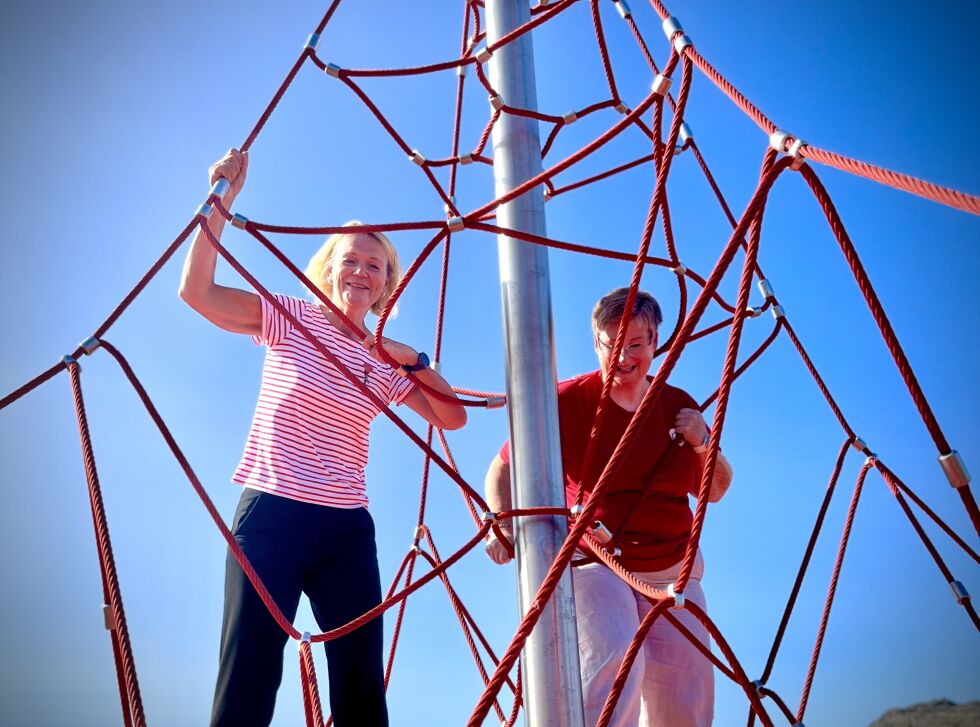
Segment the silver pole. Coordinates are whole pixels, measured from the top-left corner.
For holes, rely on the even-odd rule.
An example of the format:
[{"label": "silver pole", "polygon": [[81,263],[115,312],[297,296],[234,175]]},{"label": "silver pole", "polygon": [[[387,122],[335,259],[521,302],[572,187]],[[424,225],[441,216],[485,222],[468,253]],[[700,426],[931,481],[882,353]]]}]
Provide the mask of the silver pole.
[{"label": "silver pole", "polygon": [[[547,249],[498,234],[498,247],[506,347],[508,398],[512,448],[511,467],[512,496],[516,507],[565,506],[559,435]],[[566,571],[530,636],[522,653],[527,727],[584,727],[574,601],[570,572]],[[493,131],[495,192],[500,197],[542,171],[538,125],[534,120],[503,113]],[[515,521],[516,560],[521,613],[525,614],[568,532],[564,518],[544,516]],[[537,109],[532,38],[527,34],[495,51],[489,61],[490,83],[508,105],[532,110]],[[539,186],[496,210],[500,226],[546,236],[543,189]],[[530,19],[528,0],[488,0],[486,4],[487,38],[489,44]]]}]

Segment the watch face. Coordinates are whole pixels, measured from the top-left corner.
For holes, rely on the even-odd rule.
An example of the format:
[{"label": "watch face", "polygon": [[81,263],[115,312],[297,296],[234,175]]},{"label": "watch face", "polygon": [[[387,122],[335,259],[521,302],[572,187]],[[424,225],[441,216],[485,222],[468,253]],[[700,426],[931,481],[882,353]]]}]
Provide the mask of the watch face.
[{"label": "watch face", "polygon": [[420,352],[416,367],[418,369],[426,368],[430,366],[430,361],[428,355],[424,352]]}]

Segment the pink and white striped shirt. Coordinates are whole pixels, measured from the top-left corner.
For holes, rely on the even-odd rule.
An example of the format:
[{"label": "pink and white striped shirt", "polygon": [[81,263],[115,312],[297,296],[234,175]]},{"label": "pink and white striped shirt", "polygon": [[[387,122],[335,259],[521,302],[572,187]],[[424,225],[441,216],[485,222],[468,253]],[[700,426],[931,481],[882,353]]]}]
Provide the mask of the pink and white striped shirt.
[{"label": "pink and white striped shirt", "polygon": [[[267,346],[260,394],[242,458],[231,480],[237,484],[304,502],[346,509],[368,506],[364,473],[367,462],[369,425],[380,412],[376,405],[330,363],[290,321],[263,298],[261,334],[252,338],[258,344]],[[410,380],[396,374],[392,368],[372,358],[359,343],[345,336],[327,321],[318,305],[299,299],[276,294],[275,299],[310,330],[349,370],[364,381],[383,401],[401,404],[414,387]]]}]

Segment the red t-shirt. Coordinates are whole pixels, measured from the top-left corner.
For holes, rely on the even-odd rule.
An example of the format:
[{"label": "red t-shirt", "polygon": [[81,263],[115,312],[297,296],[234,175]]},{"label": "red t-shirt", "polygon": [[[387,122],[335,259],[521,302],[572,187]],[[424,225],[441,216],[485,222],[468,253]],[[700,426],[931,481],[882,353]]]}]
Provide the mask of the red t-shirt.
[{"label": "red t-shirt", "polygon": [[[676,564],[683,556],[691,530],[692,517],[687,494],[698,485],[702,470],[699,457],[688,447],[673,446],[669,433],[681,408],[697,408],[696,402],[683,390],[666,385],[660,395],[639,434],[594,515],[613,533],[620,533],[615,542],[622,550],[621,562],[628,569],[641,572],[662,570]],[[634,414],[610,401],[595,447],[590,473],[583,472],[584,461],[603,386],[601,371],[595,371],[560,383],[558,387],[559,424],[567,504],[573,506],[579,482],[590,492],[612,456]],[[509,441],[501,448],[500,457],[509,464]]]}]

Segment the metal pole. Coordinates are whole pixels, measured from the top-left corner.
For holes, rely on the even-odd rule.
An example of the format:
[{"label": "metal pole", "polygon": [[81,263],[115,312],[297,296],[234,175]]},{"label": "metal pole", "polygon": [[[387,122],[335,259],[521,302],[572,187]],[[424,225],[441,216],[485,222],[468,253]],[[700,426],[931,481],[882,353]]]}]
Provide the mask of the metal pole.
[{"label": "metal pole", "polygon": [[[564,484],[560,450],[547,249],[499,234],[498,247],[507,359],[507,388],[511,436],[511,476],[513,501],[517,507],[565,506]],[[584,727],[574,601],[570,572],[566,571],[522,651],[525,692],[525,714],[527,727]],[[503,112],[493,131],[495,192],[499,198],[542,170],[539,133],[536,121]],[[525,614],[568,532],[565,518],[544,516],[517,520],[514,525],[520,609]],[[494,52],[489,61],[490,83],[508,105],[532,110],[537,108],[532,41],[530,32]],[[539,186],[496,210],[500,226],[546,236],[543,189]],[[487,40],[489,44],[530,19],[528,0],[486,0]]]}]

